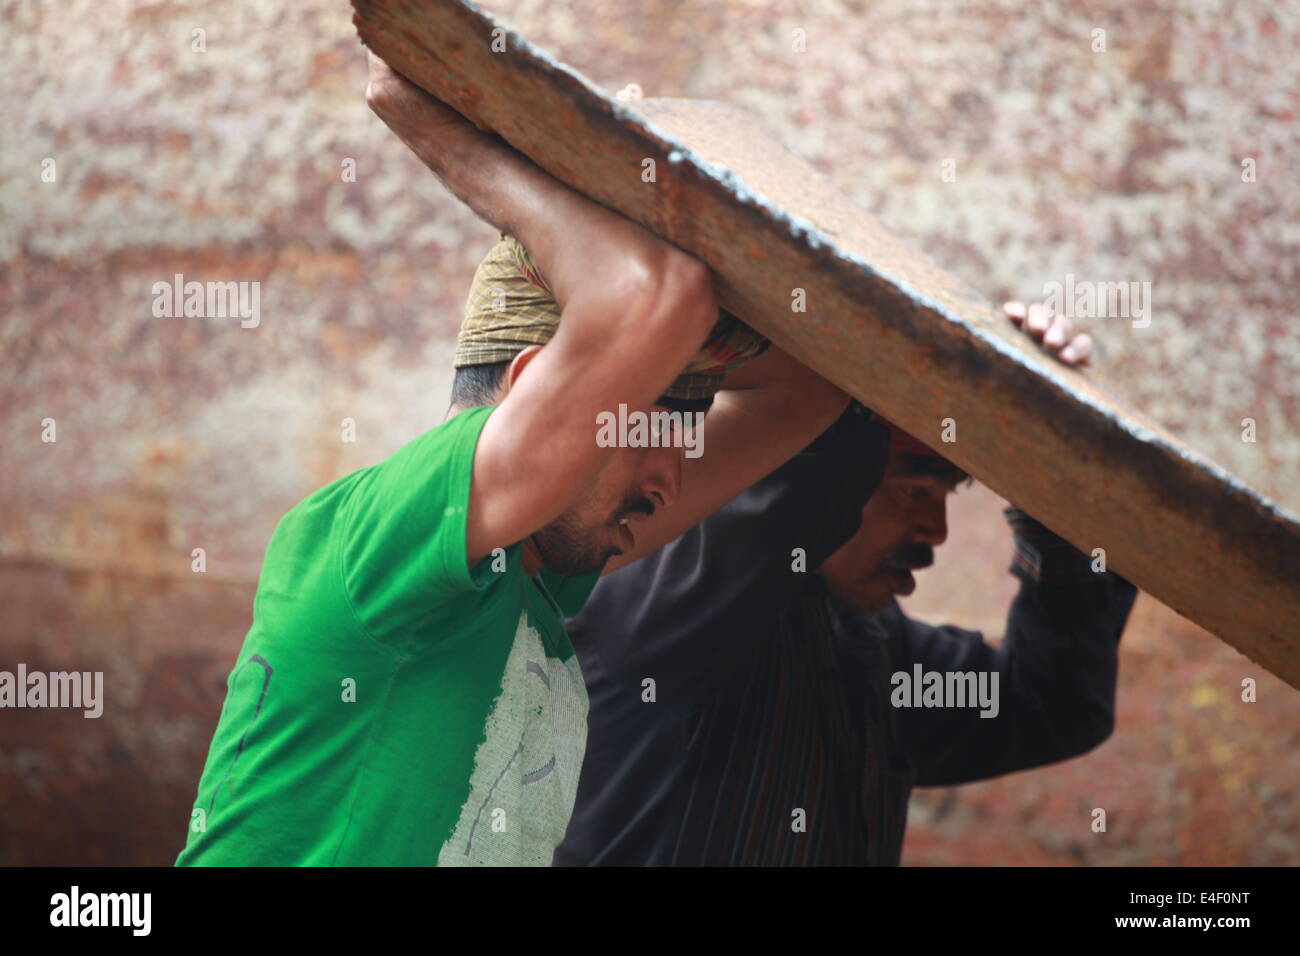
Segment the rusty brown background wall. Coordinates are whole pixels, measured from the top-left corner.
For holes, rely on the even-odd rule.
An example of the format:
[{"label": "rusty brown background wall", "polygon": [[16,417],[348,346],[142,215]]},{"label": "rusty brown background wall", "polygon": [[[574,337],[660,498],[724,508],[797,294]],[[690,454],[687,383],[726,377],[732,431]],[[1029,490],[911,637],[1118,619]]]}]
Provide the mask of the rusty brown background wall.
[{"label": "rusty brown background wall", "polygon": [[[469,276],[495,233],[458,205],[364,107],[365,66],[343,0],[294,4],[0,0],[0,669],[103,670],[106,701],[101,719],[61,710],[0,710],[0,863],[169,863],[183,842],[189,806],[232,661],[248,625],[260,555],[279,515],[314,487],[384,456],[442,417],[450,375],[449,353]],[[1151,281],[1154,307],[1147,329],[1118,318],[1085,321],[1104,349],[1098,379],[1292,511],[1300,510],[1300,337],[1292,297],[1299,284],[1300,3],[991,3],[496,0],[486,6],[611,92],[635,81],[647,95],[710,97],[744,104],[862,204],[991,298],[1038,297],[1048,280]],[[916,797],[905,863],[1300,863],[1300,695],[1190,623],[1143,597],[1123,641],[1118,730],[1098,751],[1064,765]],[[1009,540],[992,494],[962,490],[951,506],[952,539],[907,606],[917,616],[998,631],[1011,592]],[[187,280],[261,282],[261,321],[154,317],[152,285],[181,273]],[[1244,677],[1259,680],[1258,703],[1240,701]],[[1107,810],[1107,833],[1091,832],[1094,807]],[[191,571],[193,548],[205,549],[207,572]],[[1242,441],[1242,419],[1256,420],[1257,442]],[[57,441],[42,441],[43,420],[54,419]],[[343,419],[355,421],[356,442],[343,441]]]}]

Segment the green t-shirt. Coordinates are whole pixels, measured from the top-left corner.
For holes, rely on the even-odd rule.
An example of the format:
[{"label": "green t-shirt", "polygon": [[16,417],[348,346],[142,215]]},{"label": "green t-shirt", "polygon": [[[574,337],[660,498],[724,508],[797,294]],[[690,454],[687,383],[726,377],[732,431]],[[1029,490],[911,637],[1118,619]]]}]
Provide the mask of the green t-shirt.
[{"label": "green t-shirt", "polygon": [[466,523],[475,445],[492,407],[468,409],[410,443],[384,462],[338,480],[302,501],[281,520],[268,547],[254,606],[254,620],[234,669],[201,780],[186,844],[177,865],[549,865],[572,811],[586,740],[587,697],[578,663],[562,624],[587,598],[599,575],[572,580],[545,570],[534,579],[522,569],[520,543],[467,568]]}]

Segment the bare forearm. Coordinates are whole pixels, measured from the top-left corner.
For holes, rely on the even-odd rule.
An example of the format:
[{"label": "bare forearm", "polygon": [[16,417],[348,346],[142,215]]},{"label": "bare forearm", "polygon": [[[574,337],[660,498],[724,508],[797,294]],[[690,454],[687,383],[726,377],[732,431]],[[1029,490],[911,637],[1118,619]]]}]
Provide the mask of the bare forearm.
[{"label": "bare forearm", "polygon": [[[682,494],[674,506],[656,514],[635,552],[613,559],[605,569],[609,572],[650,553],[680,535],[747,488],[761,480],[808,445],[837,419],[848,403],[848,395],[774,346],[766,355],[744,367],[745,374],[728,376],[729,386],[718,393],[705,421],[705,434],[700,457],[683,462]],[[742,387],[730,387],[735,380]]]},{"label": "bare forearm", "polygon": [[497,136],[483,131],[460,114],[398,76],[376,89],[374,83],[367,98],[372,108],[397,135],[454,195],[494,226],[525,241],[532,197],[537,189],[560,185]]},{"label": "bare forearm", "polygon": [[669,259],[684,255],[637,224],[581,195],[550,175],[495,134],[482,131],[462,115],[390,69],[371,54],[371,79],[367,94],[368,104],[454,195],[499,230],[515,236],[538,263],[563,309],[586,287],[630,268],[661,275],[670,269]]},{"label": "bare forearm", "polygon": [[682,518],[693,524],[780,466],[812,442],[838,418],[847,405],[849,396],[822,378],[802,380],[788,380],[761,387],[721,390],[714,401],[705,455],[686,463],[683,483],[692,497],[688,502],[685,496],[680,500],[697,512],[692,521],[684,512]]}]

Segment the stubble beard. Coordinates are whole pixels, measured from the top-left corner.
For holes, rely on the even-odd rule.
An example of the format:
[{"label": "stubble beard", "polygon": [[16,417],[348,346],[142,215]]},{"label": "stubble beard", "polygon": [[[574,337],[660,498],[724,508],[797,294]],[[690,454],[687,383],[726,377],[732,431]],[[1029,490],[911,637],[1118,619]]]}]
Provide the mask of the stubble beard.
[{"label": "stubble beard", "polygon": [[582,529],[573,516],[563,515],[535,532],[533,538],[545,567],[565,577],[582,577],[596,573],[617,550],[613,546],[603,547],[595,543],[595,536],[604,526],[598,529]]},{"label": "stubble beard", "polygon": [[[593,526],[584,525],[577,512],[566,512],[534,534],[533,539],[546,567],[566,577],[583,577],[599,571],[611,557],[623,553],[611,540],[616,535],[618,520],[633,514],[653,515],[655,508],[649,499],[637,492],[629,492],[617,510],[604,522]],[[601,538],[610,543],[601,543]]]}]

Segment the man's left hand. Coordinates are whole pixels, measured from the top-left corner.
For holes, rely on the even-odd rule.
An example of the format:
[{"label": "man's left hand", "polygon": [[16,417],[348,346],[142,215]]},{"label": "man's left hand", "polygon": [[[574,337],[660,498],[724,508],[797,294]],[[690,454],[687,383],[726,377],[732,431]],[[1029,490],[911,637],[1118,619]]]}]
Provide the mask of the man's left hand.
[{"label": "man's left hand", "polygon": [[1092,337],[1085,333],[1074,335],[1071,319],[1063,315],[1053,316],[1044,305],[1037,303],[1027,306],[1022,302],[1017,300],[1005,303],[1003,307],[1005,313],[1011,321],[1037,340],[1063,364],[1071,366],[1081,366],[1089,363],[1093,353]]}]

